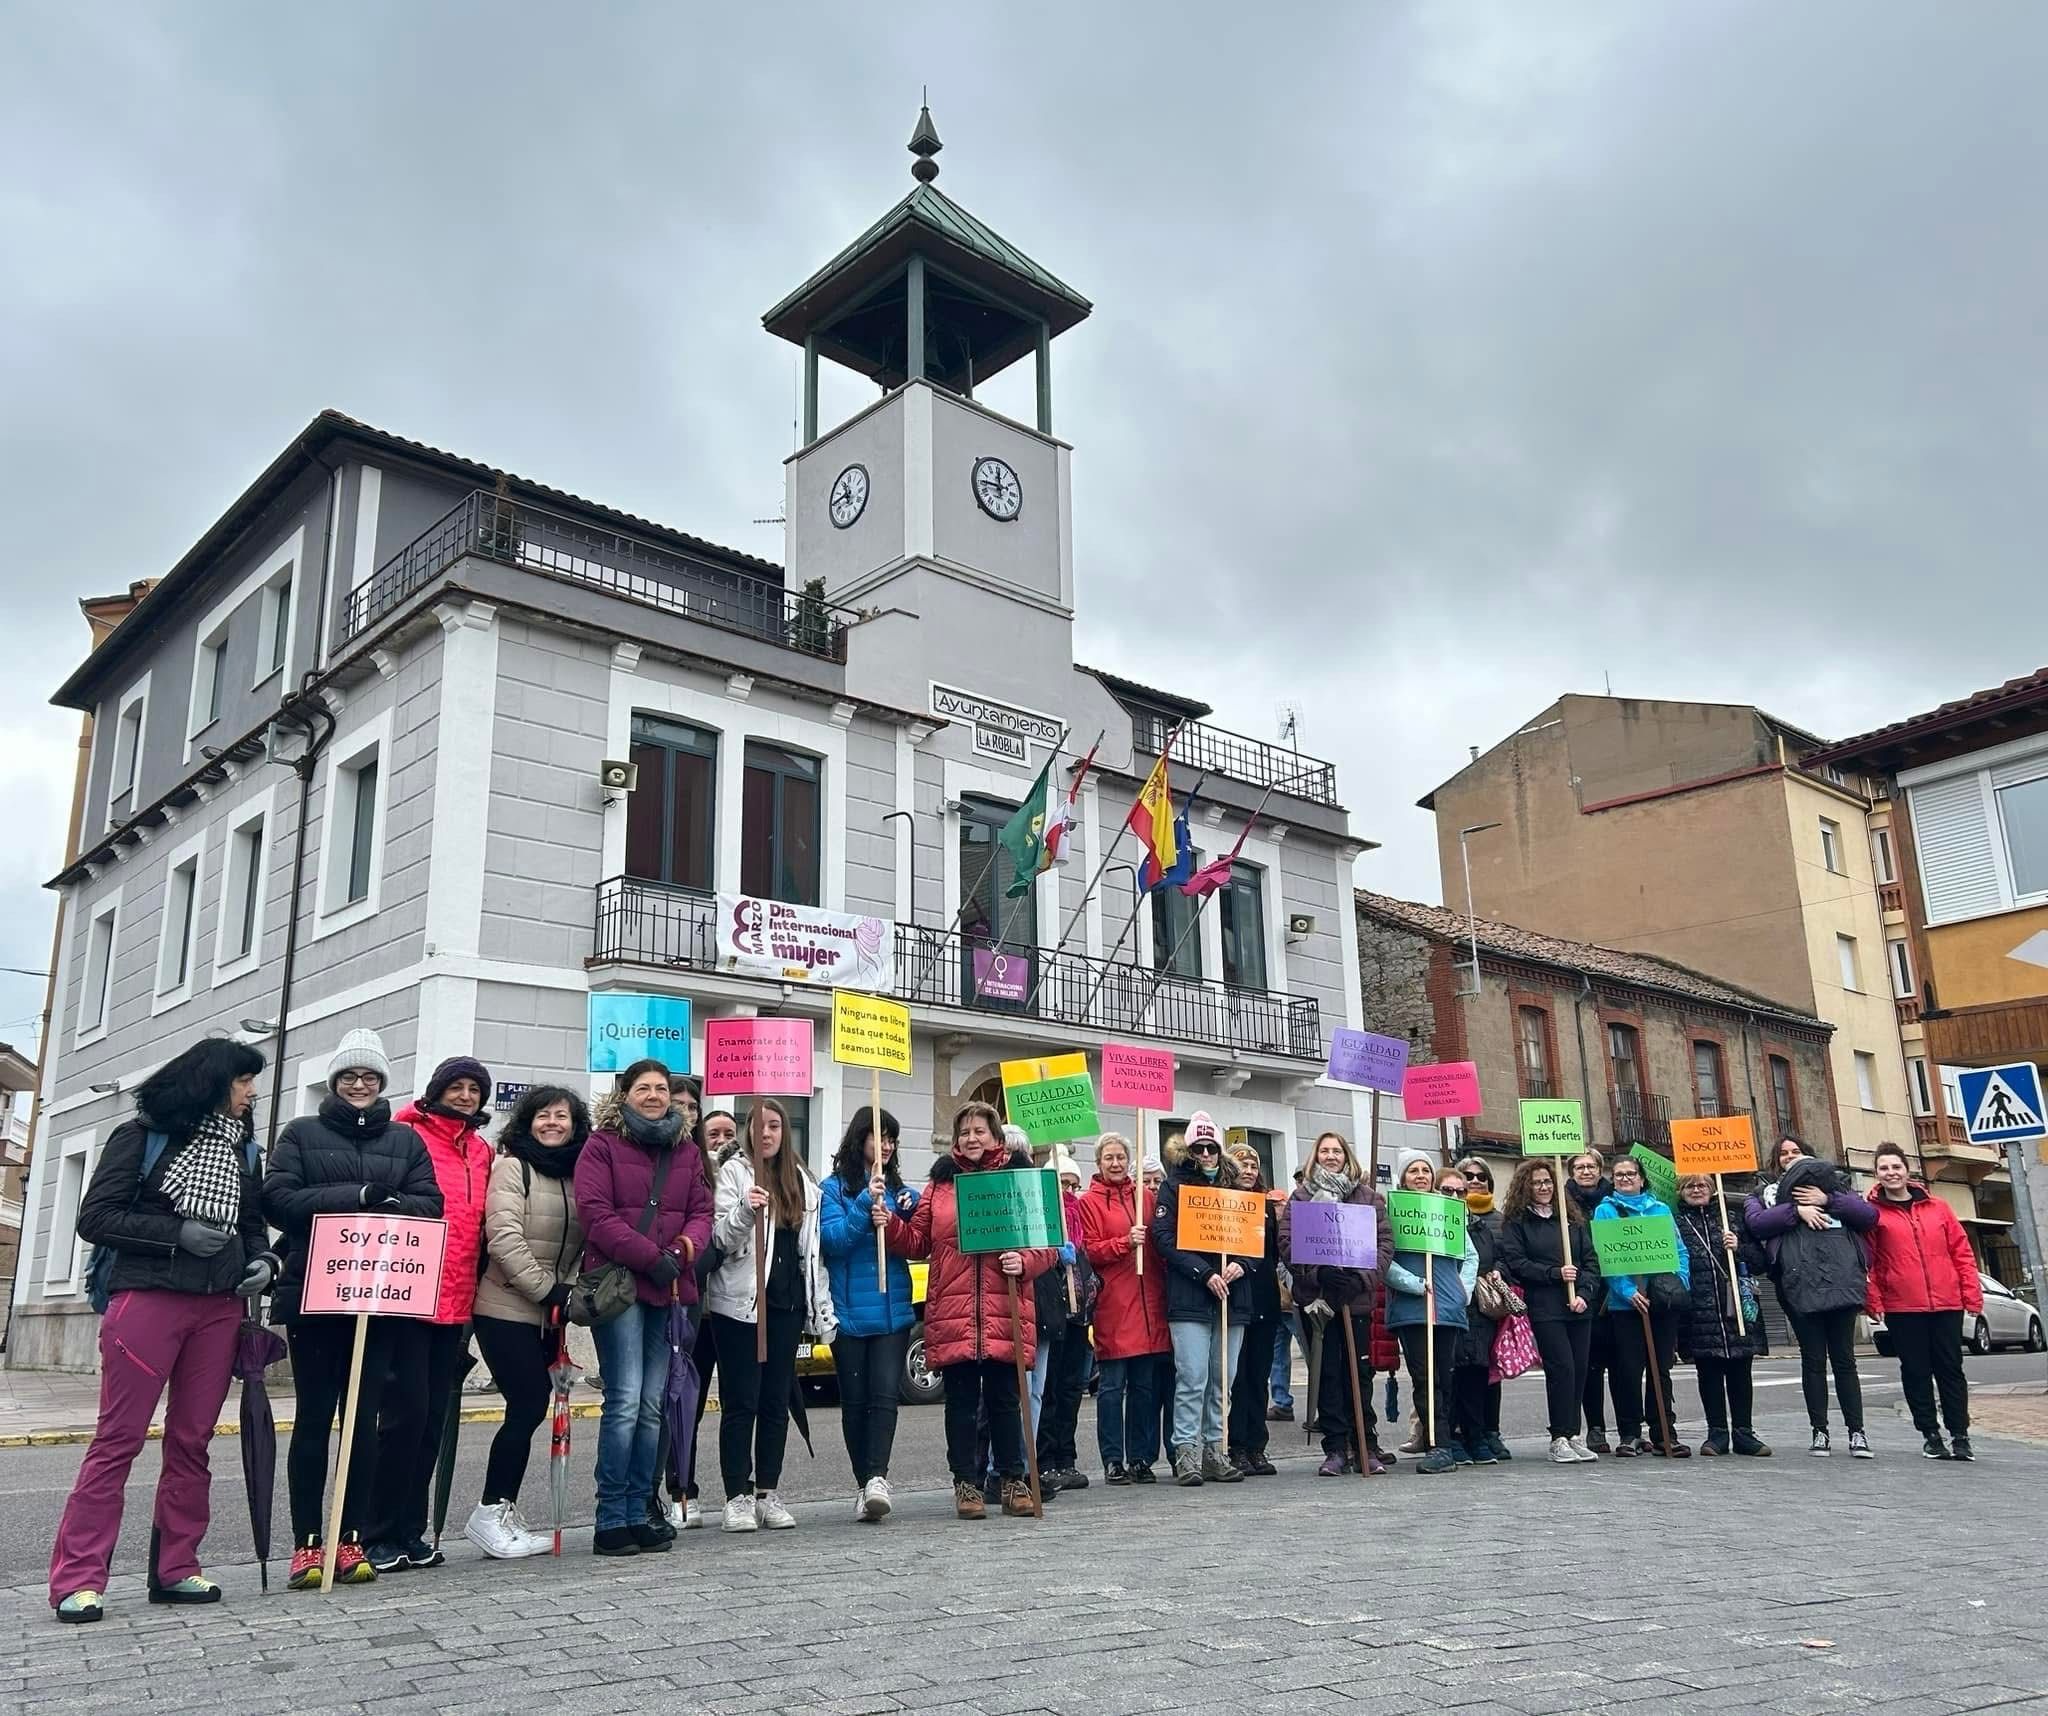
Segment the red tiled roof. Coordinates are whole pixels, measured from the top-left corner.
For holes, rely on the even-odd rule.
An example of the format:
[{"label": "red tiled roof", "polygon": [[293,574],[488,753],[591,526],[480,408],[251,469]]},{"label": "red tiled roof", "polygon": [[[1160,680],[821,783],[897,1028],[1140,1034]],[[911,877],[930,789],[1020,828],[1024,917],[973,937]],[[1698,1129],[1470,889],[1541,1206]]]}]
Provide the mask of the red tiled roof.
[{"label": "red tiled roof", "polygon": [[1938,732],[2013,704],[2048,700],[2048,666],[1935,708],[1855,737],[1828,744],[1805,757],[1808,764],[1859,760],[1910,737]]}]

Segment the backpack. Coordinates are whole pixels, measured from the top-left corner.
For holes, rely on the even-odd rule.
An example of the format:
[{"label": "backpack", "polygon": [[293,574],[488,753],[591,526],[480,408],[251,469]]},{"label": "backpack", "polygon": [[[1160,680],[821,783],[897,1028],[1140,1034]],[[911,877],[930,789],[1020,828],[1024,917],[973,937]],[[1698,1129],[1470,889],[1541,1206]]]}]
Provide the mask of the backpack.
[{"label": "backpack", "polygon": [[[117,1247],[102,1244],[94,1247],[89,1261],[86,1279],[86,1294],[93,1311],[103,1316],[107,1311],[111,1295],[111,1276],[118,1253]],[[137,1200],[141,1189],[161,1160],[168,1146],[168,1134],[152,1130],[146,1134],[138,1177],[130,1199],[131,1209]]]}]

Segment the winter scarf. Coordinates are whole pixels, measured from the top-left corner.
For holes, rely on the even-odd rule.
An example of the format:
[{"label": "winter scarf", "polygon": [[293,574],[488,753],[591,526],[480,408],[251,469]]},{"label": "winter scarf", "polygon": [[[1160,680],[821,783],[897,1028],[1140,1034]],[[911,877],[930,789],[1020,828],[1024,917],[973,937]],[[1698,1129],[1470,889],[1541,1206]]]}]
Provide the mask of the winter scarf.
[{"label": "winter scarf", "polygon": [[164,1173],[159,1186],[180,1217],[219,1227],[235,1227],[241,1215],[243,1168],[241,1149],[248,1132],[246,1121],[215,1112],[198,1122],[185,1149],[177,1153]]},{"label": "winter scarf", "polygon": [[1465,1194],[1464,1201],[1470,1214],[1475,1215],[1487,1215],[1495,1209],[1495,1196],[1491,1191],[1476,1187],[1470,1187]]},{"label": "winter scarf", "polygon": [[1343,1202],[1359,1183],[1358,1179],[1340,1171],[1326,1169],[1320,1166],[1310,1166],[1303,1181],[1310,1194],[1310,1201],[1329,1202]]},{"label": "winter scarf", "polygon": [[672,1110],[657,1119],[648,1119],[629,1107],[621,1111],[620,1122],[624,1134],[633,1141],[649,1149],[660,1150],[672,1148],[683,1129],[682,1116]]},{"label": "winter scarf", "polygon": [[575,1137],[556,1147],[540,1143],[528,1131],[506,1135],[500,1142],[500,1154],[516,1159],[531,1169],[534,1173],[550,1179],[566,1180],[571,1178],[587,1137]]}]

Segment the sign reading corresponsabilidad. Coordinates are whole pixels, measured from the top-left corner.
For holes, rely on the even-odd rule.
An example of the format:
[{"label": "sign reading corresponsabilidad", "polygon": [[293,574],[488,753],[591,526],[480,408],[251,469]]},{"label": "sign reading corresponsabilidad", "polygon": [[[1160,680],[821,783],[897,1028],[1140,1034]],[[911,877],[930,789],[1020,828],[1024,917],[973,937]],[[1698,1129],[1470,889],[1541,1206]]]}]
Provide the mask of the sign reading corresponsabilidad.
[{"label": "sign reading corresponsabilidad", "polygon": [[618,1072],[644,1057],[660,1060],[675,1074],[691,1070],[691,1003],[687,998],[632,992],[592,992],[587,999],[587,1072]]}]

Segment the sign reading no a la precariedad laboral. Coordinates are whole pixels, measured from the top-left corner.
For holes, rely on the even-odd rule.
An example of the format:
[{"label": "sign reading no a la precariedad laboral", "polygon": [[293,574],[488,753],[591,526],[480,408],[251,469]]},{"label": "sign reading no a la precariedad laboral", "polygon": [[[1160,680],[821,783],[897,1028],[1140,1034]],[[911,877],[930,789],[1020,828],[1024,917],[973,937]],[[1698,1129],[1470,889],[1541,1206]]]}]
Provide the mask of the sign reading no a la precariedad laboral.
[{"label": "sign reading no a la precariedad laboral", "polygon": [[887,919],[828,911],[820,908],[721,892],[717,897],[715,943],[718,969],[792,982],[881,991],[894,987],[894,924]]},{"label": "sign reading no a la precariedad laboral", "polygon": [[659,1060],[677,1074],[691,1071],[691,1002],[686,998],[645,993],[592,991],[587,1000],[587,1072],[618,1072],[644,1057]]}]

